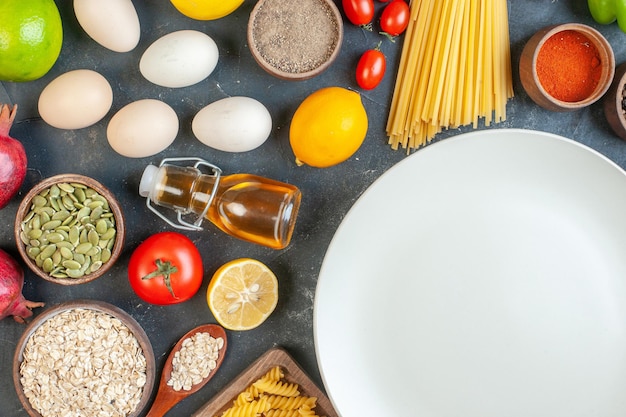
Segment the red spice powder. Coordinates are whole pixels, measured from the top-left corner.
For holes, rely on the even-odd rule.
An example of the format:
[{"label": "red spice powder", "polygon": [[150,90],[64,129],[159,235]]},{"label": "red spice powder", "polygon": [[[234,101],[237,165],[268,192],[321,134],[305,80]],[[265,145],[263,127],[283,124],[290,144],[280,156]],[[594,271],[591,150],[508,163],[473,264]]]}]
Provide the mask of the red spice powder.
[{"label": "red spice powder", "polygon": [[548,94],[559,100],[567,102],[576,102],[584,100],[591,95],[598,85],[602,71],[601,62],[597,48],[584,34],[571,30],[566,30],[555,34],[548,39],[541,48],[538,54],[536,68],[539,81]]}]

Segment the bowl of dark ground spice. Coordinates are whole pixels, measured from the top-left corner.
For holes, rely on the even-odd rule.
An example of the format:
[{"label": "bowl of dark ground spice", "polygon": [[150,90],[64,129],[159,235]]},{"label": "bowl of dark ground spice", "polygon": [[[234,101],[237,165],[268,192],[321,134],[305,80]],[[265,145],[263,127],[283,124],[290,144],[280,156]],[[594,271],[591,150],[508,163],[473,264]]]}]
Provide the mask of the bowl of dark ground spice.
[{"label": "bowl of dark ground spice", "polygon": [[604,110],[606,118],[616,135],[625,140],[626,140],[626,63],[621,63],[616,69],[614,79],[604,99]]},{"label": "bowl of dark ground spice", "polygon": [[301,0],[295,3],[282,0],[259,0],[251,12],[247,30],[248,45],[255,60],[265,71],[279,78],[289,80],[302,80],[309,79],[320,74],[330,66],[339,53],[343,38],[343,26],[341,14],[333,1],[327,0]]},{"label": "bowl of dark ground spice", "polygon": [[520,58],[520,79],[525,90],[533,101],[544,108],[554,111],[573,111],[587,106],[599,100],[608,90],[613,79],[615,68],[615,60],[612,48],[608,42],[597,30],[584,24],[567,23],[559,25],[545,27],[533,35],[525,45]]}]

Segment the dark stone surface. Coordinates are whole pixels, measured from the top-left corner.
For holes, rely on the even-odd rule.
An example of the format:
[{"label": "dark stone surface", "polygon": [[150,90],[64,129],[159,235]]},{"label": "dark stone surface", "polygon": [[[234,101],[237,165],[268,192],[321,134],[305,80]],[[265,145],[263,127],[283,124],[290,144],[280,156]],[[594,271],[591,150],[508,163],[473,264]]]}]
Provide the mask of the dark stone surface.
[{"label": "dark stone surface", "polygon": [[[14,218],[21,196],[40,179],[60,173],[74,172],[92,176],[110,188],[121,202],[129,226],[126,245],[120,260],[107,275],[94,282],[76,287],[65,287],[45,282],[26,270],[24,293],[28,299],[47,302],[49,306],[73,299],[99,299],[122,307],[144,327],[152,342],[159,367],[178,338],[194,326],[214,321],[204,299],[210,276],[222,263],[238,257],[253,257],[267,263],[280,279],[280,300],[275,312],[262,327],[246,332],[229,332],[229,353],[219,373],[205,388],[173,409],[169,416],[189,416],[266,350],[276,344],[285,347],[320,386],[321,380],[316,361],[313,332],[313,304],[318,273],[330,240],[348,210],[365,189],[386,170],[406,157],[406,152],[390,150],[384,130],[402,43],[383,41],[383,51],[388,56],[389,70],[382,84],[373,91],[361,93],[370,119],[369,133],[363,146],[351,159],[335,167],[322,170],[296,166],[287,140],[291,116],[303,98],[320,87],[335,85],[357,89],[353,73],[361,52],[376,45],[382,37],[346,24],[344,44],[338,60],[322,76],[302,82],[281,81],[263,72],[254,62],[247,47],[245,29],[254,1],[248,1],[231,16],[212,22],[195,21],[180,15],[168,1],[135,1],[142,25],[141,43],[133,52],[122,54],[108,51],[91,40],[77,24],[70,1],[57,1],[64,21],[65,41],[59,61],[44,78],[28,83],[0,83],[0,102],[19,103],[20,109],[11,134],[23,142],[29,157],[28,177],[18,196],[0,212],[0,247],[18,258],[13,235]],[[203,256],[207,279],[197,296],[184,304],[162,307],[147,304],[134,295],[126,279],[126,266],[132,250],[147,236],[169,228],[148,211],[136,191],[144,165],[159,162],[164,156],[200,156],[220,166],[226,173],[247,172],[293,183],[301,188],[304,198],[291,247],[277,251],[238,241],[210,226],[205,232],[186,233],[197,244]],[[537,107],[522,90],[517,69],[520,53],[527,39],[542,26],[565,22],[582,22],[598,28],[612,44],[618,65],[626,59],[626,36],[614,25],[600,26],[591,21],[585,1],[514,0],[509,2],[510,31],[515,97],[509,102],[507,120],[489,128],[525,128],[551,132],[579,141],[626,168],[626,144],[615,136],[606,122],[600,102],[576,113],[553,113]],[[140,75],[137,62],[145,48],[160,36],[179,29],[197,29],[208,33],[217,42],[221,55],[217,68],[209,78],[190,88],[170,89],[153,86]],[[191,132],[191,119],[199,109],[216,100],[237,94],[253,97],[267,105],[275,125],[268,143],[250,153],[234,154],[214,151],[197,141]],[[43,86],[65,71],[87,67],[105,75],[114,89],[114,104],[109,115],[95,126],[75,131],[63,131],[50,127],[38,117],[37,101]],[[173,146],[151,158],[129,159],[116,154],[106,142],[106,125],[111,115],[127,103],[142,98],[159,98],[174,107],[182,124]],[[24,327],[10,319],[0,321],[0,373],[7,382],[0,385],[1,415],[9,417],[27,416],[19,403],[11,379],[13,353]],[[464,126],[438,135],[435,142],[473,129]]]}]

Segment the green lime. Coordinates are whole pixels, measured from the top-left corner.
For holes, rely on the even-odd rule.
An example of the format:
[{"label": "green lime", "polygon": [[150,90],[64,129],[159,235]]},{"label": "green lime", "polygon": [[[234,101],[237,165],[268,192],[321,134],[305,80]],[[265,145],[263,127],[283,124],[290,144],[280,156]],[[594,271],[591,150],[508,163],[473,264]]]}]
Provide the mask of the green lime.
[{"label": "green lime", "polygon": [[61,51],[63,36],[62,23],[58,8],[53,0],[1,0],[0,5],[0,80],[19,82],[30,81],[40,78],[50,70],[56,61]]}]

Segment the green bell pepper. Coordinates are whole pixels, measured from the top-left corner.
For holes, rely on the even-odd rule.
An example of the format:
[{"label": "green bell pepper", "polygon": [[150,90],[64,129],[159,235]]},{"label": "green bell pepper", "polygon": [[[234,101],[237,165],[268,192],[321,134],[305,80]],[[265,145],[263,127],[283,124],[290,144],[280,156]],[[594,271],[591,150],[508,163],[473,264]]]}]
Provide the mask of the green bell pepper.
[{"label": "green bell pepper", "polygon": [[609,24],[614,22],[617,20],[618,25],[622,31],[626,32],[626,0],[588,0],[588,7],[593,18],[597,23],[604,24]]}]

